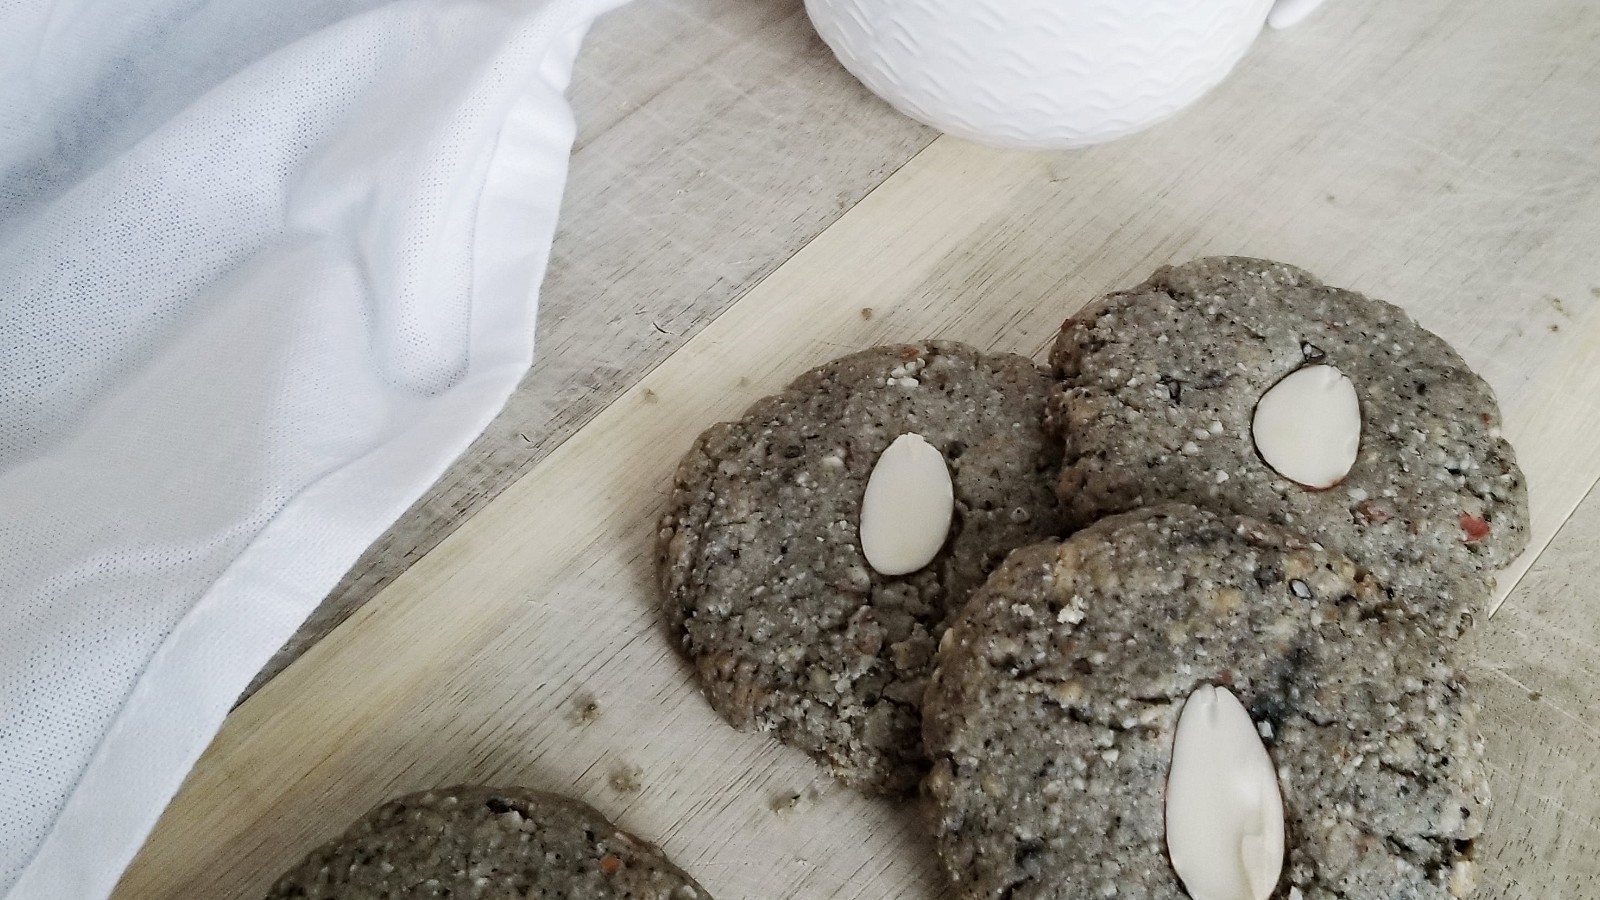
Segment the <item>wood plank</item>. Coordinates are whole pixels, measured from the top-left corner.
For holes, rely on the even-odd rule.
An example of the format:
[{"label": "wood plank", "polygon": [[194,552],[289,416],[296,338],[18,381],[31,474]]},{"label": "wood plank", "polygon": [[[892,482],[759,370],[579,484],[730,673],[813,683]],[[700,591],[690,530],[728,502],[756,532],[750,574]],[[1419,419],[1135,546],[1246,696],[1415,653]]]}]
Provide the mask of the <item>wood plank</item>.
[{"label": "wood plank", "polygon": [[1600,895],[1600,751],[1600,628],[1600,599],[1594,587],[1600,580],[1600,492],[1592,492],[1481,634],[1474,652],[1494,804],[1483,849],[1485,900],[1584,900]]},{"label": "wood plank", "polygon": [[798,0],[752,3],[741,0],[638,0],[598,21],[584,45],[569,94],[579,124],[564,207],[542,295],[536,364],[503,411],[460,459],[364,556],[245,692],[246,698],[648,371],[926,145],[935,134],[889,109],[843,71],[811,29]]},{"label": "wood plank", "polygon": [[[1235,77],[1200,108],[1145,136],[1075,155],[1003,153],[941,138],[499,496],[231,717],[123,881],[120,899],[257,896],[271,876],[364,808],[397,792],[459,781],[517,782],[579,794],[631,829],[660,842],[719,897],[877,898],[942,895],[913,811],[829,787],[802,755],[725,727],[693,689],[657,618],[647,547],[671,467],[697,430],[778,386],[807,364],[877,342],[934,334],[1027,353],[1042,349],[1060,318],[1096,292],[1135,281],[1156,264],[1208,252],[1245,252],[1293,260],[1337,282],[1398,301],[1453,342],[1497,387],[1534,492],[1537,541],[1542,547],[1600,474],[1600,261],[1589,251],[1600,237],[1600,196],[1590,148],[1600,145],[1600,110],[1586,102],[1600,66],[1600,14],[1579,0],[1555,0],[1508,9],[1492,0],[1421,0],[1403,5],[1346,0],[1300,30],[1267,37]],[[1507,828],[1513,846],[1488,850],[1489,891],[1577,888],[1585,872],[1570,854],[1592,845]],[[1552,733],[1547,756],[1515,769],[1496,756],[1502,798],[1537,812],[1565,800],[1555,780],[1593,772],[1596,744]],[[1550,603],[1540,622],[1587,614],[1579,592],[1516,593],[1505,614]],[[638,767],[642,790],[619,792],[608,777],[621,766]],[[571,710],[594,700],[601,715],[587,724]],[[798,792],[803,802],[785,813],[772,805]],[[1582,551],[1555,547],[1551,565]],[[1571,650],[1593,666],[1593,645]]]}]

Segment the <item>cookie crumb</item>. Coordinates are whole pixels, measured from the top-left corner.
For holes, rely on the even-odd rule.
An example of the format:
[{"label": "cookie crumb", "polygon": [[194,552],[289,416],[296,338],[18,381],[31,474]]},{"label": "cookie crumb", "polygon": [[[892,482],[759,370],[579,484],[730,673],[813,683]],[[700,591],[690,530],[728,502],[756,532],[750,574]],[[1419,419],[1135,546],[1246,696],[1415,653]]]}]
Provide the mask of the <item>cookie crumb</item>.
[{"label": "cookie crumb", "polygon": [[613,790],[621,794],[629,794],[638,793],[642,788],[642,782],[643,770],[638,766],[623,762],[614,767],[609,776],[608,783]]},{"label": "cookie crumb", "polygon": [[792,812],[800,805],[803,795],[799,792],[786,792],[774,796],[768,804],[772,811],[781,815]]},{"label": "cookie crumb", "polygon": [[787,816],[813,804],[823,796],[825,786],[832,782],[824,776],[819,776],[804,788],[798,791],[791,791],[780,793],[772,797],[768,805],[773,812],[781,816]]},{"label": "cookie crumb", "polygon": [[572,696],[568,703],[569,707],[567,717],[570,724],[580,727],[591,725],[600,718],[601,712],[597,699],[593,695],[586,692],[581,692]]}]

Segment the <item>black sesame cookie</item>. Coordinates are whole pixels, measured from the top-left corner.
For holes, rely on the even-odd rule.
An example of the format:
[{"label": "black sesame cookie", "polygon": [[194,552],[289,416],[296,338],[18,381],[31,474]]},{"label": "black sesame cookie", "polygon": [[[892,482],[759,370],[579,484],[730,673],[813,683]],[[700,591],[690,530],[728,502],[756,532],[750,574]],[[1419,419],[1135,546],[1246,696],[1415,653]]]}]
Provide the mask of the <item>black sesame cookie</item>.
[{"label": "black sesame cookie", "polygon": [[[1103,297],[1064,324],[1050,359],[1062,383],[1051,403],[1052,423],[1061,430],[1065,450],[1059,491],[1073,527],[1109,514],[1168,499],[1193,503],[1296,528],[1346,553],[1390,584],[1422,589],[1447,620],[1474,611],[1488,593],[1479,574],[1502,567],[1524,550],[1528,529],[1526,488],[1509,445],[1500,436],[1500,416],[1492,391],[1443,340],[1420,327],[1396,306],[1323,284],[1302,269],[1263,260],[1221,256],[1160,269],[1144,285]],[[1363,429],[1359,455],[1344,481],[1325,491],[1304,488],[1276,473],[1256,451],[1251,430],[1253,412],[1263,393],[1294,370],[1309,364],[1333,365],[1354,381]]]},{"label": "black sesame cookie", "polygon": [[924,704],[924,736],[933,767],[925,786],[939,852],[963,900],[1077,900],[1089,897],[1184,898],[1165,846],[1164,794],[1178,716],[1185,699],[1202,684],[1225,685],[1239,698],[1260,731],[1282,788],[1287,839],[1283,871],[1272,897],[1305,900],[1441,900],[1466,894],[1473,884],[1473,842],[1482,830],[1488,794],[1474,712],[1454,659],[1455,643],[1439,639],[1416,610],[1347,560],[1286,529],[1179,505],[1164,505],[1106,519],[1066,540],[1017,550],[950,624]]},{"label": "black sesame cookie", "polygon": [[565,797],[520,789],[461,786],[405,796],[376,807],[340,837],[318,849],[278,880],[266,900],[423,900],[427,898],[477,898],[495,900],[708,900],[709,894],[653,846],[617,828],[591,807]]},{"label": "black sesame cookie", "polygon": [[[1021,356],[985,354],[957,343],[930,342],[875,348],[828,363],[799,377],[783,393],[758,401],[738,421],[719,424],[702,434],[681,464],[659,534],[658,560],[667,616],[711,703],[734,727],[761,729],[825,762],[839,779],[866,792],[897,794],[913,789],[924,771],[918,711],[932,656],[947,617],[1013,549],[1058,532],[1058,504],[1052,490],[1060,449],[1043,431],[1048,374]],[[953,482],[955,517],[945,544],[930,564],[905,576],[884,576],[868,565],[857,537],[863,493],[878,457],[900,434],[918,433],[944,456]]]}]

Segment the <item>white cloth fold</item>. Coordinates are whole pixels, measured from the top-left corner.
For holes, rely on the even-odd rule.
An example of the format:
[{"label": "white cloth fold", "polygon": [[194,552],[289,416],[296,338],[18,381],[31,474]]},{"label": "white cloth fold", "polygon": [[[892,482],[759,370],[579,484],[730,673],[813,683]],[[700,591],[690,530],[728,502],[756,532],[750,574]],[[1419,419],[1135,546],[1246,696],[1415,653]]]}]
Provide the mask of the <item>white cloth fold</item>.
[{"label": "white cloth fold", "polygon": [[11,900],[104,898],[244,686],[361,553],[433,481],[496,413],[531,361],[536,290],[547,261],[574,128],[563,95],[580,38],[594,17],[621,0],[118,0],[11,0],[0,5],[0,894]]}]

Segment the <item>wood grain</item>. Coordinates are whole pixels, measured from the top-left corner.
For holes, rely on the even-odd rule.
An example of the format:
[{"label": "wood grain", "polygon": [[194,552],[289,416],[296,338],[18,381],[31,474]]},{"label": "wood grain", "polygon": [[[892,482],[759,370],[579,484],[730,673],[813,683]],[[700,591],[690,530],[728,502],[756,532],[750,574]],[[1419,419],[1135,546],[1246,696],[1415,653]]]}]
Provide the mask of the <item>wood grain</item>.
[{"label": "wood grain", "polygon": [[1600,897],[1600,738],[1600,595],[1595,588],[1600,576],[1600,492],[1592,492],[1486,628],[1482,630],[1474,652],[1494,801],[1483,850],[1486,900],[1538,900]]},{"label": "wood grain", "polygon": [[[1143,136],[1073,155],[1006,153],[940,138],[565,441],[232,715],[122,882],[119,899],[255,897],[276,872],[373,803],[402,791],[461,781],[515,782],[577,794],[666,849],[720,898],[906,898],[943,896],[913,810],[832,788],[802,755],[725,727],[694,690],[657,617],[647,548],[671,467],[695,433],[825,358],[883,341],[935,335],[1036,354],[1064,315],[1098,292],[1137,281],[1157,264],[1212,252],[1242,252],[1294,261],[1329,279],[1396,301],[1447,338],[1496,386],[1533,492],[1536,547],[1501,582],[1512,599],[1485,630],[1481,658],[1499,812],[1484,858],[1488,897],[1595,897],[1593,799],[1595,765],[1593,596],[1580,561],[1597,536],[1594,500],[1549,544],[1600,474],[1600,256],[1600,185],[1592,147],[1600,146],[1600,107],[1588,102],[1600,71],[1600,13],[1579,0],[1510,5],[1487,0],[1345,0],[1295,31],[1265,36],[1234,77],[1197,109]],[[611,774],[638,769],[640,790],[618,791]],[[1554,652],[1542,645],[1556,628],[1572,638]]]},{"label": "wood grain", "polygon": [[569,94],[579,124],[566,197],[542,297],[535,365],[502,412],[453,467],[371,548],[243,694],[249,696],[616,397],[932,140],[933,132],[895,113],[841,70],[804,18],[800,0],[638,0],[598,21],[583,47]]}]

